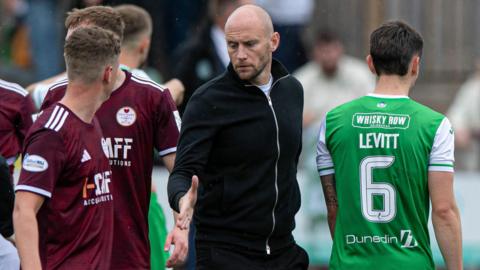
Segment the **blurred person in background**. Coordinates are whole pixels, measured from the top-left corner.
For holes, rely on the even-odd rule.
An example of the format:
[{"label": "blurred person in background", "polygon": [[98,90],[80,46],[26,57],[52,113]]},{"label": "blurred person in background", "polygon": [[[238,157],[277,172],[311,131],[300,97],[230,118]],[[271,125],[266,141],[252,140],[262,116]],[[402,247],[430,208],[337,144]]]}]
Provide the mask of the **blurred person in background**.
[{"label": "blurred person in background", "polygon": [[301,175],[304,181],[300,181],[300,188],[305,199],[299,214],[297,234],[300,242],[311,248],[313,252],[317,252],[316,247],[325,233],[326,227],[326,210],[323,203],[323,194],[321,188],[318,184],[318,175],[315,162],[316,150],[315,146],[321,119],[325,116],[326,112],[341,104],[352,100],[373,91],[375,84],[375,79],[364,62],[345,54],[342,42],[335,32],[327,29],[318,29],[314,34],[312,41],[310,56],[311,60],[294,72],[294,76],[301,82],[304,88],[303,141],[303,149],[300,161]]},{"label": "blurred person in background", "polygon": [[480,58],[477,62],[476,71],[466,82],[462,84],[456,96],[447,113],[448,116],[455,130],[455,139],[457,154],[457,163],[463,165],[463,169],[471,171],[473,170],[480,171],[480,86]]},{"label": "blurred person in background", "polygon": [[24,85],[34,80],[34,74],[32,70],[32,63],[31,46],[27,22],[28,6],[27,2],[23,0],[0,0],[0,76],[1,77],[10,81],[14,81],[23,85]]},{"label": "blurred person in background", "polygon": [[375,85],[375,78],[370,72],[366,64],[362,61],[345,54],[342,42],[336,33],[327,29],[320,29],[315,34],[311,54],[311,60],[294,72],[294,76],[301,82],[304,88],[305,105],[304,114],[304,128],[319,123],[327,111],[341,104],[366,94],[372,91]]},{"label": "blurred person in background", "polygon": [[293,72],[307,61],[307,57],[305,51],[302,40],[302,35],[311,18],[314,9],[315,1],[311,0],[255,0],[255,3],[267,10],[268,13],[271,14],[274,26],[281,36],[282,38],[282,42],[278,50],[274,53],[274,57],[284,64],[289,72]]},{"label": "blurred person in background", "polygon": [[61,1],[55,0],[27,0],[28,6],[28,11],[26,19],[29,31],[29,35],[31,43],[31,53],[34,75],[36,81],[45,79],[61,72],[63,68],[61,33],[62,27],[62,15]]},{"label": "blurred person in background", "polygon": [[208,15],[197,33],[190,38],[180,47],[174,52],[174,67],[173,76],[179,79],[182,83],[185,89],[184,96],[182,104],[178,107],[181,115],[182,115],[191,96],[198,87],[208,81],[224,72],[229,63],[229,59],[224,35],[224,29],[225,23],[229,15],[239,6],[251,2],[246,0],[210,0],[208,3]]}]

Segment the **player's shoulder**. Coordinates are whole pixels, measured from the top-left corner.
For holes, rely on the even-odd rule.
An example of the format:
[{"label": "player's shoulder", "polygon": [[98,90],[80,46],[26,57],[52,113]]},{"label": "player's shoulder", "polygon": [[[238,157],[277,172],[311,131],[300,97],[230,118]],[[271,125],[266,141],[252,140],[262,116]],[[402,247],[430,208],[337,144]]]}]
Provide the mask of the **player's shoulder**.
[{"label": "player's shoulder", "polygon": [[68,78],[65,78],[67,77],[59,79],[59,80],[52,83],[48,86],[48,90],[49,92],[54,91],[58,91],[62,89],[64,90],[67,88],[68,82]]},{"label": "player's shoulder", "polygon": [[0,79],[0,90],[5,91],[5,93],[8,93],[14,95],[19,95],[23,97],[27,96],[30,93],[27,91],[21,86],[19,84],[10,82]]},{"label": "player's shoulder", "polygon": [[437,111],[426,105],[420,103],[414,100],[410,100],[410,106],[412,107],[412,111],[414,111],[417,115],[421,115],[423,117],[418,117],[421,119],[428,122],[428,121],[437,120],[442,120],[447,117],[443,114]]},{"label": "player's shoulder", "polygon": [[136,89],[141,89],[138,91],[148,91],[154,93],[158,93],[160,94],[164,92],[164,91],[168,89],[164,86],[160,84],[145,76],[141,76],[141,75],[135,73],[131,73],[130,78],[130,83],[135,86]]},{"label": "player's shoulder", "polygon": [[66,130],[65,126],[67,121],[71,116],[71,112],[63,106],[56,103],[41,112],[34,124],[32,128],[38,131],[42,130],[46,130],[46,131],[59,133]]}]

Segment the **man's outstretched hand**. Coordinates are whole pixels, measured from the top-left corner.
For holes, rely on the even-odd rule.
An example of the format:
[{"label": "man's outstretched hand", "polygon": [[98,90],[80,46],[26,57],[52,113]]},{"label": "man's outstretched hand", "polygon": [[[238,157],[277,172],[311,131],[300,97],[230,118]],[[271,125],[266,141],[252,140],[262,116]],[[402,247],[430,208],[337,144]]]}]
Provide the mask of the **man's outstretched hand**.
[{"label": "man's outstretched hand", "polygon": [[188,238],[189,230],[182,230],[176,226],[174,226],[173,230],[168,234],[164,248],[165,252],[169,252],[171,245],[174,245],[174,249],[171,255],[167,261],[166,264],[167,267],[170,268],[182,266],[185,262],[187,258],[188,252]]},{"label": "man's outstretched hand", "polygon": [[179,229],[185,230],[189,228],[193,215],[193,213],[197,198],[197,193],[199,182],[198,178],[195,174],[192,178],[191,186],[187,193],[179,200],[179,208],[180,212],[176,219],[176,227],[181,228]]}]

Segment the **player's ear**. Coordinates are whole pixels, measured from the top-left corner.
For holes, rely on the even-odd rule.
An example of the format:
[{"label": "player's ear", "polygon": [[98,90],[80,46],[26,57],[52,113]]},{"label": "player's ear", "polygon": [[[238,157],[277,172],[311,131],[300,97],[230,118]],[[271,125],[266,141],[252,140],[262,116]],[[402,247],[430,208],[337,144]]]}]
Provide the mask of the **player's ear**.
[{"label": "player's ear", "polygon": [[367,54],[366,61],[368,66],[370,70],[373,74],[377,75],[374,64],[373,63],[373,59],[370,54],[368,56]]},{"label": "player's ear", "polygon": [[280,41],[280,34],[278,32],[274,32],[271,37],[270,40],[271,47],[271,51],[273,52],[278,48]]},{"label": "player's ear", "polygon": [[149,48],[150,48],[151,40],[151,39],[147,37],[143,39],[142,39],[140,43],[138,48],[141,55],[148,54]]},{"label": "player's ear", "polygon": [[113,74],[113,67],[112,65],[108,65],[104,68],[103,72],[102,81],[106,84],[110,84],[113,80],[114,79]]},{"label": "player's ear", "polygon": [[416,55],[412,58],[411,65],[411,74],[414,76],[418,76],[420,69],[420,57],[417,55]]}]

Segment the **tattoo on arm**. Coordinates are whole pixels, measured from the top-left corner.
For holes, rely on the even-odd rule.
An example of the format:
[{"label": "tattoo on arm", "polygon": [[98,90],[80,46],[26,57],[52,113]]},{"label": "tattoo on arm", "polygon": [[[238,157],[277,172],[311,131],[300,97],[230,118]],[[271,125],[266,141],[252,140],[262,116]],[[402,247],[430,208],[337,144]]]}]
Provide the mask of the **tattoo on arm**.
[{"label": "tattoo on arm", "polygon": [[327,208],[333,207],[336,208],[338,207],[337,195],[336,190],[336,184],[335,180],[334,175],[326,175],[328,176],[321,177],[321,181],[325,198]]}]

